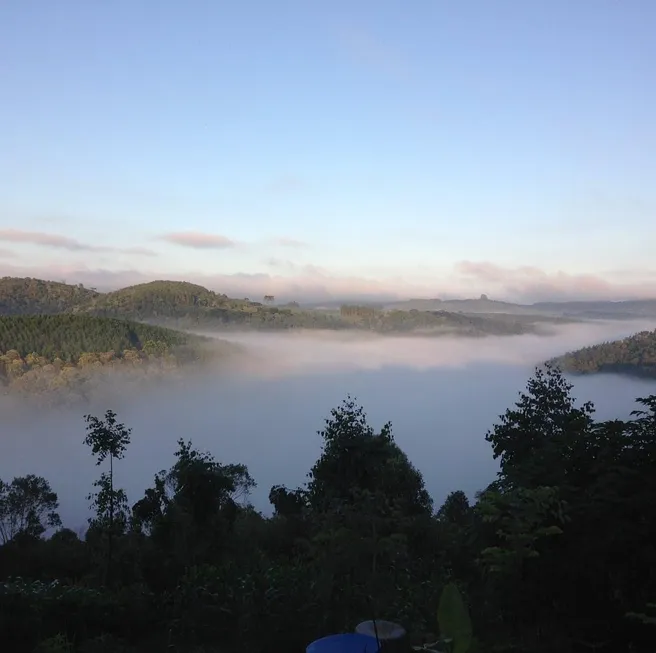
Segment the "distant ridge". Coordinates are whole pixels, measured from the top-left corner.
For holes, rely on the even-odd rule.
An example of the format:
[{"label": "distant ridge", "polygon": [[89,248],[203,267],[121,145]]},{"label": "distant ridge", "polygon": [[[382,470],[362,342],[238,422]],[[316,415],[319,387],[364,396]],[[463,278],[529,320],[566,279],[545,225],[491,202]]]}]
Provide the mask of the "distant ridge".
[{"label": "distant ridge", "polygon": [[386,309],[407,310],[442,310],[467,313],[484,313],[491,314],[502,313],[512,315],[541,315],[555,317],[569,317],[583,319],[634,319],[648,317],[656,317],[656,299],[612,301],[591,300],[587,301],[543,302],[528,304],[522,304],[488,299],[488,295],[482,295],[477,299],[415,299],[385,304]]},{"label": "distant ridge", "polygon": [[436,311],[385,310],[376,306],[344,305],[325,310],[304,309],[294,302],[281,306],[275,305],[275,297],[265,295],[261,302],[232,298],[190,282],[159,280],[135,285],[106,293],[61,283],[28,279],[0,278],[0,316],[59,314],[73,313],[98,317],[128,319],[182,329],[243,330],[327,329],[332,330],[357,330],[391,334],[456,335],[475,337],[490,335],[513,335],[536,332],[536,321],[549,322],[553,319],[506,315],[500,317],[468,314],[464,311],[445,310],[445,303]]}]

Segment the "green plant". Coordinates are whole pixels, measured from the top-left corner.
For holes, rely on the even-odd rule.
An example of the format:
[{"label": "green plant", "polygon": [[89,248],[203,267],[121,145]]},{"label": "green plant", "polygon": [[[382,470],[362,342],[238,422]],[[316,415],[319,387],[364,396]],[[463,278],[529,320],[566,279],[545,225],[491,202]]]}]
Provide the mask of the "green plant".
[{"label": "green plant", "polygon": [[426,651],[435,652],[447,650],[451,653],[470,653],[474,647],[474,642],[471,619],[467,608],[457,586],[453,583],[448,583],[442,590],[437,611],[437,621],[440,637],[436,642],[412,648],[418,651]]}]

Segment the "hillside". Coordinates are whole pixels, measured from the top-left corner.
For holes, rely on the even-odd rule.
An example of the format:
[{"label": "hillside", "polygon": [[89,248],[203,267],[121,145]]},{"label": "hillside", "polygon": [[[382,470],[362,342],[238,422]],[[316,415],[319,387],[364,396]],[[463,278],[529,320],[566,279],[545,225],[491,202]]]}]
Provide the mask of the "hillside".
[{"label": "hillside", "polygon": [[133,368],[168,370],[226,353],[232,347],[227,344],[159,327],[123,320],[82,315],[63,314],[32,316],[0,316],[0,386],[35,393],[78,386],[99,370],[113,370]]},{"label": "hillside", "polygon": [[474,337],[489,335],[519,335],[533,330],[533,325],[511,318],[507,320],[442,311],[421,311],[417,310],[405,311],[397,310],[383,311],[367,306],[347,306],[340,308],[340,316],[350,327],[391,334],[398,333],[424,335],[457,335]]},{"label": "hillside", "polygon": [[560,302],[543,302],[532,304],[531,308],[538,312],[545,313],[559,314],[565,316],[573,316],[585,319],[632,319],[648,317],[656,317],[656,299],[647,299],[645,300],[610,301],[582,301]]},{"label": "hillside", "polygon": [[0,279],[0,315],[54,314],[72,311],[91,302],[98,296],[97,292],[80,286],[51,281],[46,281],[38,279],[5,277]]},{"label": "hillside", "polygon": [[201,286],[187,282],[167,281],[155,281],[129,287],[97,296],[83,310],[98,316],[126,317],[139,320],[154,321],[180,328],[199,327],[222,329],[236,328],[245,329],[340,328],[339,321],[330,316],[318,312],[268,306],[245,299],[236,299],[209,290]]},{"label": "hillside", "polygon": [[18,279],[4,279],[5,286],[14,290],[0,310],[0,315],[11,315],[71,313],[100,317],[130,319],[178,328],[200,328],[214,330],[223,330],[356,329],[369,330],[382,333],[418,333],[436,335],[451,334],[470,336],[495,335],[512,335],[535,331],[533,321],[521,321],[517,316],[464,315],[458,312],[382,310],[356,306],[344,307],[339,311],[304,310],[295,305],[281,307],[266,305],[246,299],[234,299],[189,282],[167,281],[155,281],[137,285],[106,293],[101,293],[76,286]]},{"label": "hillside", "polygon": [[386,308],[392,310],[410,310],[433,311],[438,310],[478,314],[505,314],[519,316],[525,316],[579,319],[634,319],[648,317],[656,317],[656,299],[620,301],[579,301],[557,302],[539,302],[531,304],[520,304],[489,299],[485,294],[477,299],[453,299],[449,300],[433,299],[414,299],[386,304]]},{"label": "hillside", "polygon": [[98,314],[117,315],[127,315],[137,318],[166,317],[178,317],[190,315],[199,315],[211,308],[241,309],[251,304],[244,300],[233,300],[224,295],[215,293],[201,286],[187,282],[160,281],[162,280],[127,287],[119,290],[97,295],[86,309]]},{"label": "hillside", "polygon": [[497,313],[519,315],[531,314],[531,307],[502,301],[491,300],[483,294],[479,299],[461,299],[443,300],[438,298],[430,299],[413,299],[405,301],[392,303],[385,306],[389,309],[404,310],[437,311],[435,310],[469,313],[480,313],[493,314]]},{"label": "hillside", "polygon": [[642,332],[621,340],[599,344],[568,353],[551,361],[565,371],[581,374],[608,373],[615,373],[652,378],[656,378],[656,330]]}]

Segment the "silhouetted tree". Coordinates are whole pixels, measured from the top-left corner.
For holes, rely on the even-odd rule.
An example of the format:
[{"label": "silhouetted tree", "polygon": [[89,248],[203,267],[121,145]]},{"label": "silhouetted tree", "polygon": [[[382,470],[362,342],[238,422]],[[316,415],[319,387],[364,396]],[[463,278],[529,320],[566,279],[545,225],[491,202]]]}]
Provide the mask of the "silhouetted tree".
[{"label": "silhouetted tree", "polygon": [[113,466],[114,459],[119,460],[123,458],[130,442],[131,429],[127,428],[117,421],[115,412],[107,410],[103,420],[91,415],[86,415],[87,431],[84,443],[92,449],[92,453],[96,458],[96,465],[101,465],[108,457],[109,461],[109,472],[102,474],[99,480],[93,484],[99,491],[89,496],[95,516],[90,521],[90,526],[107,534],[107,576],[111,575],[113,548],[113,541],[116,534],[124,532],[127,521],[126,509],[127,505],[127,497],[123,489],[114,489]]},{"label": "silhouetted tree", "polygon": [[5,544],[21,534],[33,537],[41,537],[48,528],[55,528],[62,524],[57,510],[59,505],[57,496],[46,479],[33,475],[28,475],[21,477],[16,477],[8,485],[0,479],[0,541]]}]

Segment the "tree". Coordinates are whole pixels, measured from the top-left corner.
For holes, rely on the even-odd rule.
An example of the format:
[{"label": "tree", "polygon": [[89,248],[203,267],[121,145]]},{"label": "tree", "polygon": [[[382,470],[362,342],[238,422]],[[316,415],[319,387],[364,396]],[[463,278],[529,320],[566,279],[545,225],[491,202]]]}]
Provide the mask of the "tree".
[{"label": "tree", "polygon": [[309,473],[308,496],[310,507],[316,511],[327,510],[332,504],[353,503],[363,492],[375,492],[384,503],[392,502],[407,516],[431,513],[432,502],[424,486],[422,475],[409,461],[405,454],[394,441],[390,423],[385,424],[377,434],[369,424],[363,409],[349,395],[338,408],[332,410],[323,430],[318,433],[323,439],[322,454]]},{"label": "tree", "polygon": [[589,401],[578,408],[571,394],[572,387],[558,368],[548,365],[543,369],[537,369],[533,378],[528,381],[526,393],[522,393],[514,409],[509,409],[501,417],[501,422],[486,434],[486,440],[492,444],[494,457],[500,459],[501,467],[499,477],[501,483],[507,487],[523,487],[560,486],[570,481],[575,463],[592,428],[594,407]]},{"label": "tree", "polygon": [[186,562],[204,558],[208,551],[220,549],[222,539],[231,531],[239,511],[238,502],[247,496],[255,483],[244,464],[220,464],[211,454],[196,450],[191,443],[179,439],[176,454],[177,461],[168,472],[163,471],[156,475],[154,487],[147,490],[144,497],[133,505],[132,512],[133,524],[136,530],[148,533],[164,548],[173,549],[177,558]]},{"label": "tree", "polygon": [[103,473],[100,479],[93,484],[99,491],[93,494],[88,497],[92,502],[91,506],[97,516],[90,520],[90,525],[107,534],[107,574],[111,574],[113,538],[118,525],[118,531],[123,532],[127,520],[126,515],[127,499],[124,490],[114,490],[113,467],[113,459],[122,459],[130,442],[131,429],[118,422],[113,411],[107,409],[104,420],[91,415],[86,415],[87,431],[84,443],[91,447],[93,455],[96,456],[96,465],[101,465],[108,457],[110,464],[109,473]]},{"label": "tree", "polygon": [[33,475],[29,475],[22,477],[15,477],[11,483],[7,484],[0,480],[0,541],[5,544],[21,534],[40,538],[47,529],[61,526],[61,520],[57,512],[59,504],[57,496],[46,479]]}]

